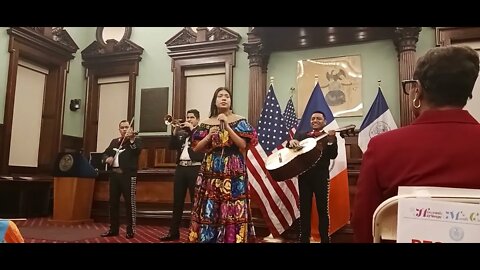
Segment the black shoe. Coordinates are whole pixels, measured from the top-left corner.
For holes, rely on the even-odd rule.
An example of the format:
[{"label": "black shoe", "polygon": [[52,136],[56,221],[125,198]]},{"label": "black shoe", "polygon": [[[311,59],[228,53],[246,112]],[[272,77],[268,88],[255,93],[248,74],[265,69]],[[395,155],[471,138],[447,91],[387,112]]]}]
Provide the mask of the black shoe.
[{"label": "black shoe", "polygon": [[132,232],[127,232],[126,234],[126,238],[129,239],[134,238],[134,233]]},{"label": "black shoe", "polygon": [[172,241],[179,240],[179,238],[180,238],[178,234],[168,234],[167,236],[163,237],[160,238],[161,241]]},{"label": "black shoe", "polygon": [[108,237],[117,236],[119,235],[118,231],[114,231],[110,230],[106,232],[102,234],[101,233],[101,237]]}]

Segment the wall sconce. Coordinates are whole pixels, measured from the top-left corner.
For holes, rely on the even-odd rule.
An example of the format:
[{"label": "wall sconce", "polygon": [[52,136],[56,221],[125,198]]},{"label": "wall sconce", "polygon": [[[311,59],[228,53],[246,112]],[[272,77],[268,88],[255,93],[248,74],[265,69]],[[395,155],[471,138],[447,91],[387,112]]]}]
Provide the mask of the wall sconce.
[{"label": "wall sconce", "polygon": [[76,111],[80,109],[80,105],[81,99],[72,99],[70,102],[70,110],[72,111]]}]

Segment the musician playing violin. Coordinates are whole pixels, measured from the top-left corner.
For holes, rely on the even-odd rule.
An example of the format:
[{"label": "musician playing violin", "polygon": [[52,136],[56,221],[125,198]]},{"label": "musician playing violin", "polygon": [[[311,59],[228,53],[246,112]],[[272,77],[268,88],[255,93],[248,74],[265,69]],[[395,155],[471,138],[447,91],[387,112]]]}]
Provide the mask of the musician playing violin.
[{"label": "musician playing violin", "polygon": [[119,212],[120,196],[123,195],[125,204],[127,224],[126,233],[126,238],[133,238],[135,233],[136,205],[135,195],[136,187],[136,178],[138,167],[138,159],[142,146],[142,142],[141,138],[137,137],[130,123],[126,120],[122,120],[119,124],[119,129],[120,137],[113,139],[108,147],[103,153],[102,161],[110,167],[112,172],[109,181],[109,205],[110,227],[108,231],[101,235],[103,237],[117,236],[119,233]]},{"label": "musician playing violin", "polygon": [[[300,213],[300,221],[301,225],[300,236],[300,242],[305,243],[309,243],[311,234],[311,219],[312,197],[315,193],[317,211],[319,219],[319,230],[322,243],[330,243],[329,232],[329,218],[328,205],[329,183],[329,170],[330,160],[336,158],[338,153],[338,148],[335,134],[335,130],[328,130],[328,136],[319,140],[317,144],[322,150],[322,154],[319,160],[310,168],[298,177],[299,181]],[[325,114],[320,111],[314,111],[310,121],[312,130],[305,133],[296,133],[293,139],[289,141],[288,148],[295,148],[300,147],[300,141],[310,137],[314,138],[324,134],[323,128],[326,126]]]}]

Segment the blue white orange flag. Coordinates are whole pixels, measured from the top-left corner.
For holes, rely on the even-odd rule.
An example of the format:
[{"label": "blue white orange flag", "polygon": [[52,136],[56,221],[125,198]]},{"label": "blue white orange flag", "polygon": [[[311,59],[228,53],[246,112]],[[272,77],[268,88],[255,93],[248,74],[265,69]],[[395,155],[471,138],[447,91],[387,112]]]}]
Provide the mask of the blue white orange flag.
[{"label": "blue white orange flag", "polygon": [[280,149],[284,148],[289,139],[289,129],[285,123],[279,104],[274,92],[273,85],[270,85],[264,104],[257,127],[258,137],[259,143],[254,147],[250,148],[247,154],[247,166],[249,181],[254,201],[259,207],[266,223],[273,236],[277,237],[292,225],[293,222],[300,216],[298,202],[298,182],[296,178],[280,182],[274,181],[265,166],[265,161],[270,154],[274,153]]},{"label": "blue white orange flag", "polygon": [[[348,223],[350,218],[350,208],[349,197],[348,180],[345,141],[337,132],[338,155],[336,159],[331,161],[330,168],[329,208],[330,223],[329,234],[333,233]],[[298,128],[297,132],[307,132],[311,130],[310,119],[313,112],[318,111],[324,112],[327,124],[324,129],[325,131],[338,129],[339,127],[335,119],[331,110],[327,104],[318,82],[316,83],[306,107]],[[313,239],[318,241],[320,237],[318,230],[318,217],[315,202],[313,199],[311,231]]]},{"label": "blue white orange flag", "polygon": [[358,137],[358,144],[363,153],[368,149],[368,144],[371,138],[377,135],[397,128],[397,126],[389,109],[386,101],[383,95],[380,87],[379,86],[377,95],[361,125],[360,130]]}]

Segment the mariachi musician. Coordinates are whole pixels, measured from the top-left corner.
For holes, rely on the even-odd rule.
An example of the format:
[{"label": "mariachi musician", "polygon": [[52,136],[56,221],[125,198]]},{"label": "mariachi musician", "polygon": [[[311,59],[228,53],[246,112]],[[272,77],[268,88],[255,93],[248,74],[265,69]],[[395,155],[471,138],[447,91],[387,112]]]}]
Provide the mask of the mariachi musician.
[{"label": "mariachi musician", "polygon": [[[330,130],[325,138],[320,139],[316,146],[322,148],[322,154],[319,160],[310,168],[298,177],[300,204],[300,221],[301,225],[300,238],[300,242],[305,243],[309,243],[311,234],[311,219],[312,195],[315,194],[317,210],[319,219],[319,230],[322,243],[330,243],[329,232],[329,218],[328,205],[329,183],[330,179],[329,172],[329,168],[330,160],[336,158],[338,153],[338,148],[335,134],[335,130]],[[301,141],[307,138],[316,138],[326,133],[322,130],[326,125],[325,114],[319,110],[312,113],[310,122],[312,130],[305,133],[296,133],[293,139],[289,141],[288,148],[298,148]]]},{"label": "mariachi musician", "polygon": [[142,142],[141,138],[137,137],[131,126],[133,118],[130,123],[126,120],[120,121],[119,126],[120,137],[113,139],[108,147],[103,153],[102,161],[107,164],[112,170],[109,181],[109,205],[110,229],[100,236],[105,237],[117,236],[119,233],[120,220],[119,222],[119,207],[121,194],[123,195],[125,206],[127,223],[126,234],[126,238],[133,238],[135,233],[136,205],[136,179],[138,167],[138,159],[142,146]]},{"label": "mariachi musician", "polygon": [[180,226],[185,203],[184,202],[187,190],[189,191],[190,201],[193,205],[194,192],[195,184],[202,161],[204,157],[204,153],[194,152],[191,144],[192,140],[191,136],[197,127],[200,119],[200,112],[196,109],[189,109],[186,115],[186,121],[180,123],[167,115],[165,123],[173,126],[169,148],[173,150],[177,150],[177,165],[174,177],[173,198],[173,209],[172,218],[169,231],[167,235],[160,237],[160,241],[174,241],[180,239]]}]

